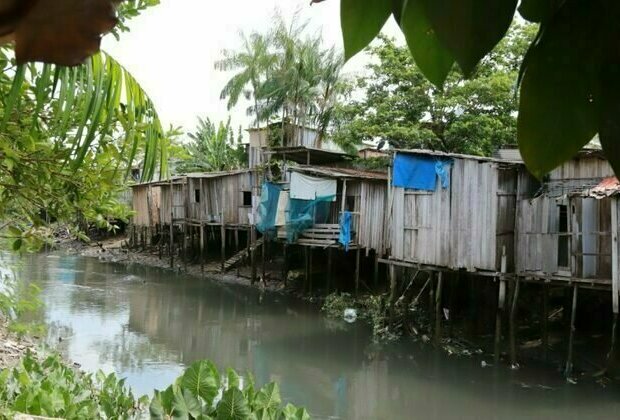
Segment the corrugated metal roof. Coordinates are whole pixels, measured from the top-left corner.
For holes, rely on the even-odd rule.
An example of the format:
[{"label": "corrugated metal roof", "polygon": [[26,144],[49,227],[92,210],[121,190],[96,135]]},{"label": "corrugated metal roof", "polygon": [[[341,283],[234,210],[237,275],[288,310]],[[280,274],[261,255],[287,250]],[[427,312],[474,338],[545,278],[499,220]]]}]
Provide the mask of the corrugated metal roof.
[{"label": "corrugated metal roof", "polygon": [[223,171],[215,172],[197,172],[181,174],[180,173],[179,177],[197,178],[216,178],[220,177],[236,175],[251,172],[251,169],[240,169],[238,170]]},{"label": "corrugated metal roof", "polygon": [[288,169],[291,171],[299,172],[309,174],[334,178],[361,179],[365,179],[381,181],[386,181],[388,177],[386,172],[366,171],[349,168],[336,168],[301,165]]},{"label": "corrugated metal roof", "polygon": [[346,160],[352,156],[345,153],[332,150],[322,149],[305,146],[289,146],[287,147],[275,147],[264,151],[263,153],[282,158],[286,157],[286,159],[294,162],[303,164],[307,163],[308,155],[312,164],[332,163]]},{"label": "corrugated metal roof", "polygon": [[616,177],[608,177],[603,179],[600,183],[593,187],[585,191],[584,191],[583,195],[586,196],[601,199],[599,198],[604,198],[619,194],[620,192],[620,183]]}]

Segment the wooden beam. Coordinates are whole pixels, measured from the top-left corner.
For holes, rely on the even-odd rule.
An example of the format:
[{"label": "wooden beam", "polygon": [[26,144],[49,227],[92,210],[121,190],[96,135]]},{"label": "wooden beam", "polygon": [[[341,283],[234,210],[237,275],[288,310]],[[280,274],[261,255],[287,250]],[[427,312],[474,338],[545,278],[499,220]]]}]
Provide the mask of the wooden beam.
[{"label": "wooden beam", "polygon": [[548,355],[548,319],[549,313],[548,304],[549,284],[542,284],[542,309],[541,318],[542,340],[542,356],[544,361],[547,361]]},{"label": "wooden beam", "polygon": [[331,291],[332,279],[332,257],[333,252],[332,248],[327,248],[327,286],[326,284],[327,293],[328,295]]},{"label": "wooden beam", "polygon": [[204,253],[205,247],[205,243],[204,232],[205,228],[202,224],[200,227],[200,258],[201,272],[204,277],[204,267],[205,257]]},{"label": "wooden beam", "polygon": [[613,196],[611,203],[611,223],[612,245],[612,312],[617,315],[619,312],[620,279],[620,266],[618,234],[618,202],[619,198]]}]

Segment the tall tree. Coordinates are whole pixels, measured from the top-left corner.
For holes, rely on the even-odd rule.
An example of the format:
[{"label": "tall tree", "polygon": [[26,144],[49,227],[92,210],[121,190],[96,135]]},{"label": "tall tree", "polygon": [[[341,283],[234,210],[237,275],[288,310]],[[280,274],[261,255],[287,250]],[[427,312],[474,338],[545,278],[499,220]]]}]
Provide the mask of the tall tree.
[{"label": "tall tree", "polygon": [[248,35],[241,33],[242,47],[239,51],[223,50],[223,58],[215,63],[215,68],[222,71],[238,71],[227,83],[221,92],[220,98],[228,100],[227,105],[229,110],[236,106],[242,95],[247,99],[252,99],[254,104],[252,112],[255,117],[255,124],[257,128],[260,124],[259,100],[258,93],[260,86],[265,80],[275,62],[275,56],[271,49],[271,39],[267,36],[254,32]]},{"label": "tall tree", "polygon": [[469,80],[464,80],[459,70],[453,69],[447,77],[441,90],[428,81],[415,63],[406,47],[396,45],[393,40],[382,37],[379,44],[371,47],[370,52],[374,59],[368,66],[368,74],[358,79],[352,88],[362,93],[362,99],[351,101],[338,107],[334,137],[336,141],[345,147],[367,140],[380,139],[388,142],[395,147],[429,148],[444,151],[488,155],[501,145],[513,142],[516,135],[516,103],[514,88],[518,75],[518,63],[525,51],[525,47],[537,30],[533,26],[516,24],[502,43],[483,61]]}]

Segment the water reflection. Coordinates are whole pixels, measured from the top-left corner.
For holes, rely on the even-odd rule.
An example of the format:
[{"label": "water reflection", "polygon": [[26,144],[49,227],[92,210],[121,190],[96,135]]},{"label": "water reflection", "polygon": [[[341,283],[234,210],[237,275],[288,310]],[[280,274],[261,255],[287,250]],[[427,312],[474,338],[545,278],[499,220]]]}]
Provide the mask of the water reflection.
[{"label": "water reflection", "polygon": [[620,407],[618,390],[581,384],[577,386],[566,385],[556,372],[522,370],[518,372],[480,368],[480,360],[453,358],[408,344],[395,345],[384,348],[372,344],[367,329],[361,324],[347,325],[326,320],[318,314],[315,307],[274,295],[261,296],[257,291],[186,278],[161,270],[101,263],[93,259],[51,256],[35,256],[27,260],[22,269],[23,277],[41,285],[45,304],[45,321],[49,327],[48,341],[85,369],[114,371],[128,378],[128,383],[142,394],[166,386],[192,361],[207,357],[221,367],[229,366],[252,372],[259,384],[272,380],[279,381],[284,398],[308,407],[314,416],[357,419],[544,418],[577,419],[586,415],[601,418],[615,418]]}]

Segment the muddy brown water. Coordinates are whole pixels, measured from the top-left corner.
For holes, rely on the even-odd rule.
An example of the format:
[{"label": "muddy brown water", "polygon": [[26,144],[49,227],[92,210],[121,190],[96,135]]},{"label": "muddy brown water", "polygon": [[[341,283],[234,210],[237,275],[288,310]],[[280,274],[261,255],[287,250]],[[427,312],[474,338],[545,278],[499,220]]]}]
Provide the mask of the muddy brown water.
[{"label": "muddy brown water", "polygon": [[101,262],[93,258],[39,254],[21,260],[20,280],[39,284],[44,307],[42,318],[48,328],[47,342],[88,371],[105,370],[127,378],[127,383],[139,394],[150,394],[154,388],[164,388],[195,360],[209,358],[221,368],[230,366],[241,372],[250,371],[260,385],[272,380],[279,382],[283,399],[307,407],[314,418],[355,419],[547,419],[620,418],[620,390],[614,386],[602,387],[592,382],[566,383],[555,369],[544,366],[528,367],[513,372],[506,367],[483,368],[481,362],[490,357],[460,358],[406,341],[384,346],[373,344],[368,326],[361,323],[349,324],[324,318],[317,307],[279,294],[262,294],[257,290],[186,277],[166,270]]}]

